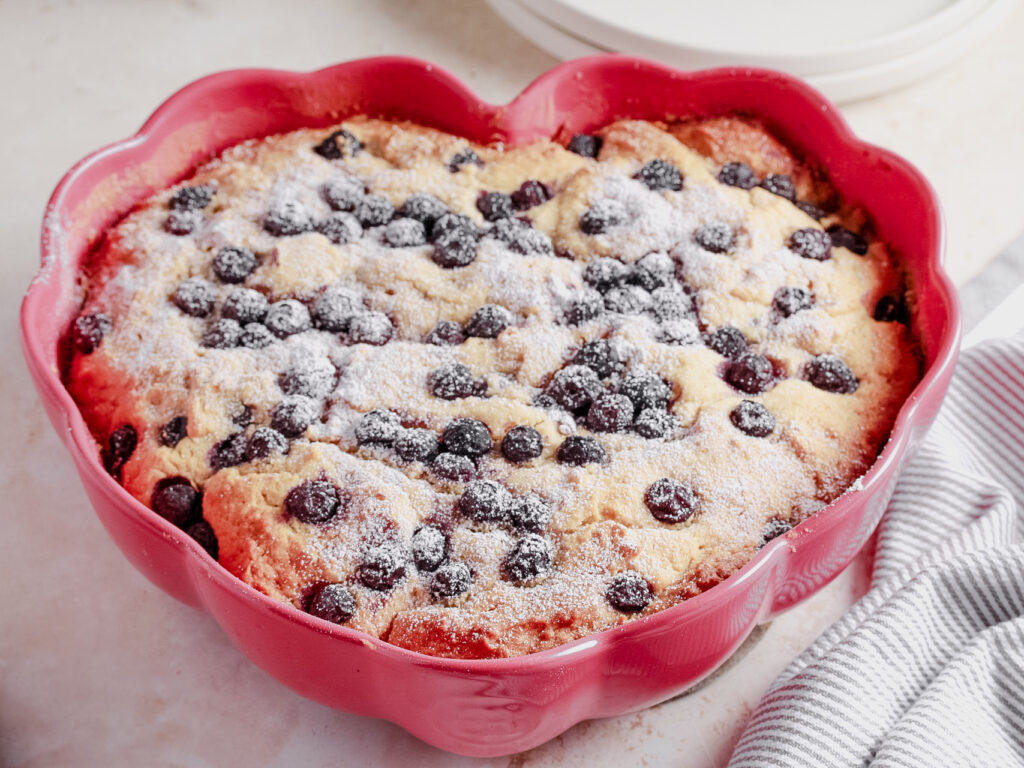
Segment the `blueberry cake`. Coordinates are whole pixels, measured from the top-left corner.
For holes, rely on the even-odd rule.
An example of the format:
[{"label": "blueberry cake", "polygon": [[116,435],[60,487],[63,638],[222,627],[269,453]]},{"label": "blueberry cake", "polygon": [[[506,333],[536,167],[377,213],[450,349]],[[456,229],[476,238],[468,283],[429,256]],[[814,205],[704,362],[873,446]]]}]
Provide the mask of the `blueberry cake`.
[{"label": "blueberry cake", "polygon": [[108,470],[135,497],[197,540],[222,566],[261,592],[322,618],[427,654],[470,659],[528,654],[661,610],[710,588],[747,563],[757,550],[842,494],[873,463],[920,371],[902,271],[863,215],[838,200],[822,171],[803,164],[756,122],[737,116],[669,123],[618,121],[597,131],[519,146],[481,145],[414,124],[355,117],[331,129],[299,131],[239,144],[201,167],[189,180],[144,202],[109,232],[82,272],[83,309],[70,329],[68,385],[98,441]]}]

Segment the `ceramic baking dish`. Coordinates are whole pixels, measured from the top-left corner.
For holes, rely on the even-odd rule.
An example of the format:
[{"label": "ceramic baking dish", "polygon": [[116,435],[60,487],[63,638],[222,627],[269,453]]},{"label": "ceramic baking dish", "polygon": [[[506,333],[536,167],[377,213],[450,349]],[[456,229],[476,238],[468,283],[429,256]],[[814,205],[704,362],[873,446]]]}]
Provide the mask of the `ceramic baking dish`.
[{"label": "ceramic baking dish", "polygon": [[[767,70],[725,69],[688,73],[628,57],[597,57],[568,62],[545,73],[507,106],[484,103],[451,75],[423,61],[389,57],[354,61],[311,73],[245,69],[215,74],[187,86],[167,100],[135,135],[95,152],[74,166],[56,188],[43,219],[41,267],[25,298],[20,319],[24,354],[45,408],[72,457],[99,518],[130,561],[155,584],[183,602],[209,613],[249,658],[289,687],[326,705],[395,722],[427,742],[453,752],[483,756],[512,753],[538,745],[584,719],[622,714],[665,700],[706,677],[736,649],[753,628],[821,588],[850,562],[875,528],[891,494],[898,467],[929,426],[946,390],[958,348],[959,320],[954,290],[942,269],[943,227],[936,195],[921,174],[899,156],[855,139],[835,108],[802,82]],[[623,117],[655,119],[735,113],[754,115],[802,158],[826,169],[841,197],[869,211],[879,235],[902,257],[916,296],[913,325],[925,355],[925,375],[900,412],[890,440],[876,463],[854,488],[785,537],[774,540],[740,571],[705,593],[656,614],[531,656],[494,660],[447,660],[404,650],[354,630],[324,622],[262,595],[221,568],[190,538],[131,497],[104,471],[97,445],[61,380],[68,325],[79,310],[78,267],[105,231],[139,201],[189,175],[197,164],[238,141],[302,127],[326,126],[352,114],[410,119],[480,142],[517,143],[586,131]]]}]

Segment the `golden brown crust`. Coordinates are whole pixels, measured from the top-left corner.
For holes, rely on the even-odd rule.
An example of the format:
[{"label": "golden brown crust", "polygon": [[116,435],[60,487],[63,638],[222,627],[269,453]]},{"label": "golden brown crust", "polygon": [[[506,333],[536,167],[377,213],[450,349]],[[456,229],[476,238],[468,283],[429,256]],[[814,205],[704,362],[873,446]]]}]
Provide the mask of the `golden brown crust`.
[{"label": "golden brown crust", "polygon": [[[737,117],[663,125],[623,120],[603,128],[600,158],[583,158],[550,141],[513,148],[473,146],[481,162],[448,169],[466,141],[407,123],[352,119],[343,125],[364,144],[360,153],[331,161],[310,151],[329,131],[301,131],[242,144],[200,169],[188,184],[213,184],[217,190],[194,234],[176,237],[163,231],[173,189],[157,195],[110,232],[89,270],[85,313],[104,312],[113,326],[96,352],[74,355],[67,384],[101,444],[120,424],[134,425],[140,441],[120,473],[125,488],[147,505],[159,480],[180,475],[202,490],[202,515],[218,536],[220,564],[259,590],[303,609],[323,583],[345,583],[356,599],[350,626],[426,654],[465,658],[511,656],[534,652],[669,606],[718,583],[751,559],[768,521],[799,522],[838,496],[873,462],[919,372],[914,343],[905,324],[872,319],[878,299],[901,292],[901,274],[883,243],[871,242],[866,256],[836,246],[826,261],[802,258],[785,246],[793,231],[863,221],[857,212],[844,211],[817,222],[789,201],[760,188],[740,189],[716,181],[724,161],[748,162],[756,172],[791,175],[802,201],[833,203],[820,174],[804,166],[757,124]],[[440,432],[457,417],[481,420],[497,442],[515,425],[535,426],[544,441],[541,457],[514,465],[494,450],[477,460],[476,476],[498,482],[516,497],[538,493],[553,513],[541,532],[553,557],[550,571],[521,583],[510,579],[505,559],[525,532],[507,524],[468,521],[456,508],[466,482],[445,479],[423,461],[401,461],[392,449],[358,443],[355,426],[373,408],[389,409],[409,428]],[[316,231],[277,237],[261,226],[269,208],[290,199],[317,219],[329,214],[321,187],[341,175],[355,178],[398,207],[412,194],[426,191],[485,230],[472,264],[449,270],[432,261],[430,245],[392,248],[382,242],[383,228],[368,227],[362,239],[338,246]],[[328,285],[357,291],[368,309],[386,314],[395,327],[392,341],[379,347],[313,329],[258,349],[211,349],[199,343],[232,287],[213,280],[210,261],[227,244],[251,249],[259,264],[243,285],[276,300],[293,297],[310,306]],[[599,257],[613,257],[630,267],[654,251],[672,263],[671,284],[691,292],[703,333],[733,324],[781,375],[761,394],[740,393],[722,378],[727,359],[696,337],[679,338],[651,315],[614,312],[586,322],[566,322],[567,306],[585,288],[584,269]],[[647,372],[668,382],[676,428],[665,438],[591,431],[585,418],[538,399],[585,342],[604,338],[614,345],[623,363],[602,385],[613,392],[629,372]],[[331,368],[329,387],[314,398],[318,416],[281,454],[215,467],[210,458],[231,435],[267,425],[282,398],[281,374],[311,362]],[[464,564],[473,577],[470,590],[451,599],[432,595],[433,571],[419,572],[410,561],[390,589],[369,589],[357,575],[368,550],[383,545],[405,548],[424,523],[446,532],[448,562]],[[514,192],[525,179],[541,180],[553,191],[552,199],[520,212],[552,249],[517,253],[491,235],[475,204],[480,191]],[[345,493],[344,511],[326,524],[303,523],[285,513],[285,497],[298,483],[326,478]],[[465,324],[484,303],[509,309],[514,322],[496,338],[471,338],[451,348],[422,343],[439,319]],[[690,484],[699,499],[699,512],[681,524],[658,522],[645,504],[645,490],[665,476]],[[429,392],[429,372],[456,361],[486,381],[488,395],[442,399]],[[855,393],[825,392],[805,380],[808,362],[822,354],[837,354],[859,378]],[[615,610],[604,596],[615,575],[636,571],[648,582],[653,599],[640,614]],[[170,300],[177,286],[189,276],[213,281],[217,308],[209,318],[189,317]],[[571,433],[596,437],[608,453],[605,463],[575,467],[557,461],[558,448]],[[778,425],[766,438],[742,433],[729,416],[743,398],[761,402]],[[666,159],[683,173],[682,191],[651,191],[632,178],[647,161]],[[607,200],[621,206],[629,220],[596,234],[581,231],[581,216]],[[777,289],[794,285],[814,294],[815,306],[783,319],[772,306]],[[711,252],[694,243],[694,230],[706,223],[725,223],[736,235],[728,253]],[[187,416],[187,436],[175,445],[160,444],[161,426]],[[672,332],[698,332],[685,317]],[[245,405],[252,423],[238,421]]]}]

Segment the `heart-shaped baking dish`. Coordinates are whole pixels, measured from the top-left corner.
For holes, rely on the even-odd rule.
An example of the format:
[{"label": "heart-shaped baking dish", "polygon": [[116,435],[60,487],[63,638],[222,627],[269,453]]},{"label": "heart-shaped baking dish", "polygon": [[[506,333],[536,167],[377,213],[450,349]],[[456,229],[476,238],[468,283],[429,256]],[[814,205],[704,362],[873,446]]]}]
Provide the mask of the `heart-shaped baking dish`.
[{"label": "heart-shaped baking dish", "polygon": [[[89,155],[70,170],[53,193],[42,226],[42,265],[23,302],[20,326],[25,357],[51,421],[70,452],[99,518],[130,561],[159,587],[183,602],[209,612],[247,656],[290,688],[329,706],[393,721],[429,743],[453,752],[483,756],[507,754],[536,746],[584,719],[622,714],[663,701],[700,681],[725,661],[755,627],[821,588],[846,566],[871,535],[887,505],[900,464],[931,423],[946,390],[959,344],[959,316],[954,290],[941,267],[944,244],[941,216],[934,191],[917,170],[892,153],[857,140],[833,106],[802,82],[768,70],[726,69],[687,73],[642,60],[610,56],[566,62],[543,74],[508,105],[485,104],[453,76],[423,61],[390,57],[353,61],[311,73],[258,70],[229,71],[204,78],[172,95],[135,135]],[[741,570],[708,591],[656,614],[527,657],[492,660],[450,660],[410,652],[346,627],[333,625],[266,597],[222,569],[194,541],[130,496],[104,471],[97,444],[61,380],[69,324],[80,307],[78,268],[105,230],[145,197],[189,175],[197,164],[240,140],[303,127],[328,126],[353,113],[412,120],[480,142],[520,143],[594,129],[618,118],[664,119],[733,113],[753,115],[803,159],[826,170],[839,195],[869,212],[878,233],[903,260],[916,299],[912,325],[925,354],[924,376],[899,413],[889,444],[857,486],[789,534],[773,541]]]}]

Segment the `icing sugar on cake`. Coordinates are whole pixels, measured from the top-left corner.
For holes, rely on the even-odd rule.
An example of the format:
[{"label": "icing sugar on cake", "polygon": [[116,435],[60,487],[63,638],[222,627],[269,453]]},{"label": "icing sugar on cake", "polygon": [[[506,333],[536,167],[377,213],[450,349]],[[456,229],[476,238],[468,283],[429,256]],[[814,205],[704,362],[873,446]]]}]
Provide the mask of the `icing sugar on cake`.
[{"label": "icing sugar on cake", "polygon": [[[548,140],[521,147],[482,146],[414,124],[355,118],[327,131],[304,130],[243,143],[201,167],[190,180],[151,198],[113,228],[85,271],[86,300],[75,326],[68,384],[115,475],[130,493],[191,532],[202,522],[213,530],[201,540],[223,566],[259,590],[314,614],[428,654],[472,658],[531,653],[675,604],[718,583],[749,560],[759,548],[843,493],[873,462],[920,371],[915,343],[907,325],[902,274],[884,245],[861,233],[862,214],[837,206],[823,174],[800,163],[758,125],[740,118],[715,118],[715,157],[702,156],[699,127],[623,120],[563,145]],[[763,160],[748,150],[752,131],[767,150]],[[819,222],[805,203],[831,210]],[[736,156],[722,158],[735,135]]]}]

